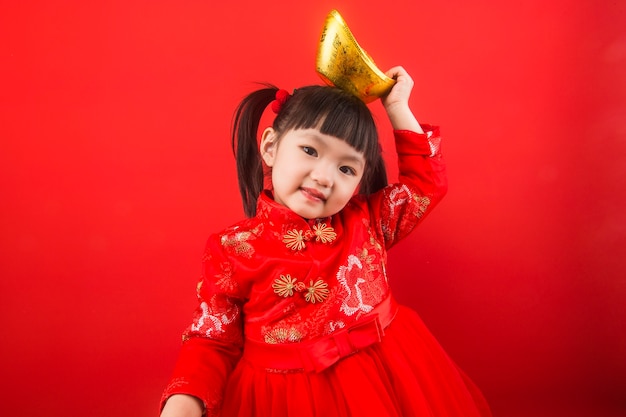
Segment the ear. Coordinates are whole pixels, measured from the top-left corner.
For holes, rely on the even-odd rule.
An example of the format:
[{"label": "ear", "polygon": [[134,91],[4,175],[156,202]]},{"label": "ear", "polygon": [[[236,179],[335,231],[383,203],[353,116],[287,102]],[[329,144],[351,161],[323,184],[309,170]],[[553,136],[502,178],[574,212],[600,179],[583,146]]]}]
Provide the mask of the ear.
[{"label": "ear", "polygon": [[277,135],[274,129],[268,126],[263,132],[261,137],[260,148],[260,152],[262,157],[264,161],[268,167],[272,167],[275,159],[277,147]]}]

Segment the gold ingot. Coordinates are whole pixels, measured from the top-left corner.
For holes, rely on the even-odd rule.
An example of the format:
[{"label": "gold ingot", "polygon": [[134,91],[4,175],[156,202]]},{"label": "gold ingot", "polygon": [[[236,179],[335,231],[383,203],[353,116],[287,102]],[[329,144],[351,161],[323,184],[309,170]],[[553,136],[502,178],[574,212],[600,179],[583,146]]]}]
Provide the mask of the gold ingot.
[{"label": "gold ingot", "polygon": [[369,55],[359,45],[343,19],[336,10],[332,10],[327,17],[321,34],[316,61],[317,72],[326,84],[340,88],[353,94],[368,103],[387,94],[395,84],[395,80],[385,75],[376,65]]}]

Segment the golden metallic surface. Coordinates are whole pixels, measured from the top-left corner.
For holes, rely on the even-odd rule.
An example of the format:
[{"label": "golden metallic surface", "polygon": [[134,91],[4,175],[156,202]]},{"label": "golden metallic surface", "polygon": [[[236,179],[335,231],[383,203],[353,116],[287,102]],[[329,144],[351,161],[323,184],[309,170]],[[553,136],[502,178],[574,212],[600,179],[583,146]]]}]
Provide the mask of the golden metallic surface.
[{"label": "golden metallic surface", "polygon": [[395,83],[393,79],[387,76],[378,68],[371,58],[359,45],[341,16],[336,10],[332,10],[327,17],[321,34],[316,63],[318,73],[327,84],[336,86],[355,95],[367,103],[371,102],[389,92]]}]

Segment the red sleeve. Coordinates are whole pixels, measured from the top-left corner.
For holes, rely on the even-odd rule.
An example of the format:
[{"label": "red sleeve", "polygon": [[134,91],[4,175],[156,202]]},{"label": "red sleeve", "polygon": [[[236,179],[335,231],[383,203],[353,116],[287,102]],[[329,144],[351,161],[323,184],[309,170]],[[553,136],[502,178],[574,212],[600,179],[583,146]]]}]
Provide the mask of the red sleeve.
[{"label": "red sleeve", "polygon": [[447,192],[447,180],[444,163],[440,149],[441,139],[438,126],[422,125],[425,133],[421,134],[405,130],[395,130],[394,134],[398,158],[399,182],[386,187],[374,197],[370,203],[373,215],[383,236],[387,248],[392,246],[411,232],[419,222],[423,220],[441,200]]},{"label": "red sleeve", "polygon": [[399,182],[414,187],[417,192],[430,199],[433,207],[441,200],[447,191],[447,180],[443,158],[441,152],[441,141],[440,130],[439,126],[422,125],[425,133],[419,134],[411,131],[401,130],[394,131],[396,149],[398,156]]},{"label": "red sleeve", "polygon": [[203,275],[197,289],[198,303],[193,322],[184,333],[182,347],[169,384],[162,395],[161,409],[169,397],[175,394],[185,394],[195,396],[203,402],[209,416],[220,407],[226,380],[241,356],[243,339],[240,298],[237,294],[238,286],[232,279],[232,265],[223,254],[219,236],[209,239],[203,262]]}]

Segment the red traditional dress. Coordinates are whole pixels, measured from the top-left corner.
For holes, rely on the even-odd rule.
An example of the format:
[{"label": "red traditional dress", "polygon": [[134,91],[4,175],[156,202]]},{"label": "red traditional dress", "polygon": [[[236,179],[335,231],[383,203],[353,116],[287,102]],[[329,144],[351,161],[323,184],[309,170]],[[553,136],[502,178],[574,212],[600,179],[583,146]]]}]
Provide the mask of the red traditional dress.
[{"label": "red traditional dress", "polygon": [[274,201],[268,191],[260,195],[256,215],[210,237],[203,260],[203,276],[198,288],[199,305],[192,323],[185,333],[181,353],[163,400],[176,393],[194,395],[203,401],[208,416],[239,417],[323,417],[374,416],[383,417],[436,416],[472,417],[490,415],[488,407],[479,391],[446,354],[414,311],[396,304],[391,295],[385,268],[388,249],[411,232],[442,198],[447,188],[444,165],[439,150],[440,136],[437,128],[425,125],[426,134],[403,131],[394,131],[400,172],[399,181],[368,197],[356,195],[343,210],[330,218],[306,220]]}]

